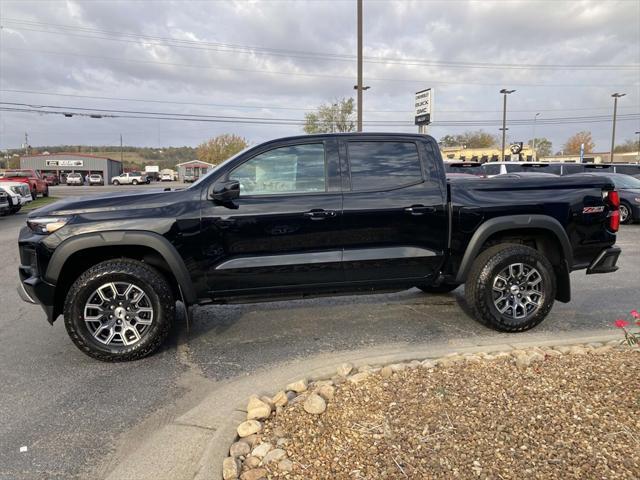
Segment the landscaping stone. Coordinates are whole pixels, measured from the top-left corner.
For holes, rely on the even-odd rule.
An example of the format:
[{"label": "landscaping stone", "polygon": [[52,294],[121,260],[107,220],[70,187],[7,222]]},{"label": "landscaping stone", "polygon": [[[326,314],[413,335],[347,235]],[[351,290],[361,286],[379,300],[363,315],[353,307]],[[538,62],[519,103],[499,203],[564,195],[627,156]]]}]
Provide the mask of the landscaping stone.
[{"label": "landscaping stone", "polygon": [[267,478],[268,471],[264,468],[257,468],[246,471],[242,474],[240,478],[242,480],[262,480]]},{"label": "landscaping stone", "polygon": [[313,393],[307,397],[303,405],[304,410],[308,413],[318,415],[323,413],[326,409],[326,401],[320,395]]},{"label": "landscaping stone", "polygon": [[236,480],[240,473],[240,464],[238,460],[232,457],[228,457],[223,460],[223,480]]},{"label": "landscaping stone", "polygon": [[286,457],[286,452],[284,449],[280,449],[276,448],[268,452],[264,457],[262,461],[263,466],[273,462],[278,462]]},{"label": "landscaping stone", "polygon": [[237,432],[240,437],[246,437],[253,434],[258,433],[262,431],[262,424],[256,420],[247,420],[239,425],[237,428]]},{"label": "landscaping stone", "polygon": [[370,376],[370,372],[361,372],[348,377],[348,380],[352,383],[356,384],[361,382]]},{"label": "landscaping stone", "polygon": [[247,408],[247,420],[260,420],[268,418],[270,416],[272,409],[270,405],[266,403],[262,400],[255,396],[250,398]]},{"label": "landscaping stone", "polygon": [[273,404],[277,407],[280,406],[285,406],[288,402],[289,400],[285,391],[279,391],[272,399]]},{"label": "landscaping stone", "polygon": [[380,374],[382,378],[388,378],[392,376],[393,375],[393,371],[390,366],[385,366],[380,370]]},{"label": "landscaping stone", "polygon": [[346,377],[350,374],[353,369],[353,365],[350,363],[344,363],[338,367],[337,370],[337,374],[342,377]]},{"label": "landscaping stone", "polygon": [[316,393],[320,396],[326,401],[329,401],[333,399],[335,392],[335,387],[334,387],[330,385],[321,385],[316,389]]},{"label": "landscaping stone", "polygon": [[260,466],[261,460],[260,458],[252,456],[248,456],[244,461],[242,465],[246,470],[259,467]]},{"label": "landscaping stone", "polygon": [[272,448],[271,444],[267,442],[263,443],[261,443],[255,447],[251,453],[252,456],[262,459]]},{"label": "landscaping stone", "polygon": [[250,453],[251,449],[250,445],[247,442],[239,441],[232,444],[230,448],[230,457],[236,458],[241,456],[245,457]]},{"label": "landscaping stone", "polygon": [[293,469],[293,462],[290,460],[285,458],[278,463],[278,470],[282,472],[291,472]]},{"label": "landscaping stone", "polygon": [[304,392],[306,391],[308,387],[308,383],[306,379],[301,379],[297,381],[290,384],[286,386],[286,390],[291,391],[298,393]]}]

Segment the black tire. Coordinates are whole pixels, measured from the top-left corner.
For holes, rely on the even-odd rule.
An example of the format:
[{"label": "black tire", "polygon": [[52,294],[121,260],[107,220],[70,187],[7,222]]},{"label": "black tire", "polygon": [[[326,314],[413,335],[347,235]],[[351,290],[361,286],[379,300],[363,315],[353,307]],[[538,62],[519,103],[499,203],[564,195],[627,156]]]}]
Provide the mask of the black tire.
[{"label": "black tire", "polygon": [[429,285],[419,285],[416,287],[426,293],[437,294],[445,294],[451,292],[460,286],[459,284],[442,284],[437,286]]},{"label": "black tire", "polygon": [[43,197],[49,197],[49,188],[48,185],[45,189],[44,194],[43,192]]},{"label": "black tire", "polygon": [[[629,224],[633,223],[634,220],[631,207],[627,202],[623,201],[620,205],[620,220],[622,224]],[[623,219],[625,209],[626,211],[626,218]]]},{"label": "black tire", "polygon": [[[104,261],[88,269],[73,283],[67,295],[64,306],[65,327],[74,344],[85,354],[96,359],[107,362],[129,361],[143,358],[157,350],[163,343],[168,335],[175,316],[175,302],[171,287],[165,278],[154,268],[140,261],[122,258]],[[140,340],[132,345],[108,345],[99,341],[92,335],[84,318],[84,307],[99,286],[111,282],[129,282],[144,291],[153,310],[153,321],[140,336]]]},{"label": "black tire", "polygon": [[113,180],[112,184],[116,186],[120,185],[120,182],[117,180]]},{"label": "black tire", "polygon": [[[465,294],[467,302],[477,320],[493,329],[504,332],[520,332],[533,328],[545,319],[553,306],[556,293],[556,277],[552,266],[548,259],[535,249],[523,245],[513,244],[500,244],[486,250],[477,257],[473,264],[465,285]],[[522,264],[529,268],[537,270],[541,279],[540,293],[536,295],[538,306],[529,312],[526,307],[507,308],[502,314],[494,302],[494,281],[499,283],[498,276],[512,264]],[[525,314],[520,318],[516,318],[518,308],[522,308]],[[503,284],[506,291],[508,284]],[[495,292],[496,297],[501,294]],[[509,290],[510,294],[515,292]]]},{"label": "black tire", "polygon": [[132,183],[132,185],[137,185],[138,183],[138,181],[137,180],[133,180]]},{"label": "black tire", "polygon": [[32,189],[31,194],[32,201],[35,201],[37,198],[37,191]]}]

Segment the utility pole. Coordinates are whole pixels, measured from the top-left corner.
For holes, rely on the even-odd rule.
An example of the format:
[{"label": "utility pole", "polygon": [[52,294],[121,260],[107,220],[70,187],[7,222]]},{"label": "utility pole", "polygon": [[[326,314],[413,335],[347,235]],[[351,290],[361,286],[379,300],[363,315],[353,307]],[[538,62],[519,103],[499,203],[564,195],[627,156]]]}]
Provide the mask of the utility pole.
[{"label": "utility pole", "polygon": [[541,113],[536,113],[533,120],[533,132],[532,141],[533,143],[532,148],[534,156],[537,161],[536,146],[536,125],[537,117],[541,115]]},{"label": "utility pole", "polygon": [[25,132],[25,151],[25,155],[29,155],[29,147],[28,134],[29,133]]},{"label": "utility pole", "polygon": [[516,90],[501,89],[500,91],[503,95],[503,124],[501,129],[502,131],[502,142],[501,161],[505,162],[504,161],[505,157],[504,151],[505,153],[506,132],[507,128],[506,127],[506,113],[507,99],[507,95],[512,93],[516,91]]},{"label": "utility pole", "polygon": [[123,147],[122,134],[120,134],[120,159],[122,165],[123,163]]},{"label": "utility pole", "polygon": [[357,92],[357,131],[362,133],[363,105],[363,44],[363,34],[362,30],[363,26],[363,4],[362,0],[357,0],[357,84],[356,88]]},{"label": "utility pole", "polygon": [[625,93],[615,93],[611,95],[614,99],[613,121],[612,130],[612,135],[610,155],[610,163],[613,163],[614,154],[615,134],[616,123],[617,111],[617,104],[618,98],[622,97],[626,95]]}]

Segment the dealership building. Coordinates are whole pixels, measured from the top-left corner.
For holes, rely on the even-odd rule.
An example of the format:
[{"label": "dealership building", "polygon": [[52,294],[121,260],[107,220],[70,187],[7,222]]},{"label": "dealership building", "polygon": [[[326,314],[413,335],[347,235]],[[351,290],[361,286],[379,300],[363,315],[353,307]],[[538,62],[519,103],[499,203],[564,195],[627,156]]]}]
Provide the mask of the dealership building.
[{"label": "dealership building", "polygon": [[61,182],[64,183],[68,173],[81,173],[83,177],[89,174],[100,174],[103,178],[105,184],[110,184],[113,177],[120,175],[123,170],[121,161],[110,158],[86,154],[66,153],[58,154],[45,154],[26,156],[22,156],[20,160],[20,168],[36,170],[42,175],[57,175]]}]

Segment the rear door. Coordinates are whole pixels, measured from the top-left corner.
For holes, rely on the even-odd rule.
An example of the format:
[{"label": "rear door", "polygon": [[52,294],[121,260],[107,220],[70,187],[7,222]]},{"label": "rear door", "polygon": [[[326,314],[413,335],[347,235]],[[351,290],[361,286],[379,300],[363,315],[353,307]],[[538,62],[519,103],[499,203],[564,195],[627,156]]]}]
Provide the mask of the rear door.
[{"label": "rear door", "polygon": [[340,152],[343,176],[343,230],[345,279],[349,281],[374,282],[402,279],[426,280],[437,274],[442,264],[447,241],[446,186],[444,182],[444,176],[431,145],[415,138],[416,137],[387,137],[345,138],[341,140]]}]

